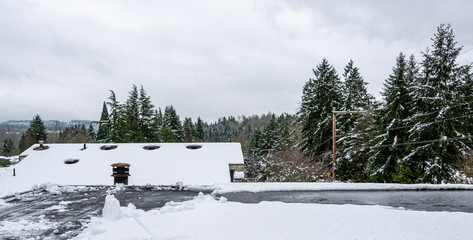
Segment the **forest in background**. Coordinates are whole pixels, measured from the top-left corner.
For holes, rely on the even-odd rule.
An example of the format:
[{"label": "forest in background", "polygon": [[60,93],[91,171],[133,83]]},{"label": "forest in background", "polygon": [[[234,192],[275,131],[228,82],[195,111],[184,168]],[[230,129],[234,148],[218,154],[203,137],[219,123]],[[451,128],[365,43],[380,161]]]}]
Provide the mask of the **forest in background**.
[{"label": "forest in background", "polygon": [[[333,109],[347,111],[362,111],[363,114],[338,114],[336,138],[337,148],[336,176],[340,181],[369,182],[428,183],[455,182],[471,182],[473,175],[473,160],[471,155],[473,124],[473,80],[470,65],[458,65],[456,61],[462,50],[455,41],[452,27],[442,23],[432,39],[432,45],[425,49],[419,62],[414,55],[407,56],[401,52],[396,58],[392,72],[385,81],[382,93],[383,99],[379,103],[368,91],[360,70],[351,59],[347,64],[340,77],[335,68],[325,59],[313,69],[314,76],[307,81],[303,88],[300,108],[296,114],[270,114],[219,118],[215,123],[206,123],[199,118],[195,120],[186,117],[182,120],[172,105],[163,109],[153,106],[144,88],[133,85],[128,97],[124,103],[119,102],[114,92],[110,90],[110,96],[103,104],[100,120],[87,126],[81,124],[67,127],[55,134],[43,134],[40,116],[35,116],[27,131],[22,134],[17,152],[41,139],[50,142],[240,142],[245,156],[246,176],[257,181],[321,181],[330,180],[333,152],[332,123]],[[5,137],[2,150],[5,154],[5,146],[14,145]]]}]

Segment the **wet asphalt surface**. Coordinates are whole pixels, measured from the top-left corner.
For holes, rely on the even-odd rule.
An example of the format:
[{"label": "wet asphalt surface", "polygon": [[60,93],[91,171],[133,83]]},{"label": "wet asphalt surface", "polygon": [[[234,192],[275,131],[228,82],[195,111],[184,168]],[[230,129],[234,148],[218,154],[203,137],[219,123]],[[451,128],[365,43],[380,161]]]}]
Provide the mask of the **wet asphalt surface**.
[{"label": "wet asphalt surface", "polygon": [[378,205],[409,209],[408,210],[462,212],[473,213],[473,191],[446,191],[441,191],[301,191],[279,192],[276,191],[270,192],[253,193],[249,192],[231,193],[223,195],[230,201],[235,201],[245,203],[257,203],[263,201],[279,201],[289,203],[303,203],[334,204],[373,205]]},{"label": "wet asphalt surface", "polygon": [[[126,206],[130,203],[134,204],[138,209],[148,210],[162,207],[166,203],[171,201],[178,202],[190,200],[198,195],[199,191],[191,191],[171,189],[142,188],[130,187],[119,189],[112,187],[83,187],[73,190],[65,188],[58,192],[50,192],[43,190],[39,190],[7,199],[11,203],[4,207],[0,207],[0,239],[12,240],[23,239],[69,239],[78,235],[89,222],[91,218],[100,216],[104,205],[105,196],[112,193],[120,202],[121,206]],[[473,213],[473,191],[301,191],[279,192],[275,191],[256,193],[245,192],[222,194],[230,201],[248,203],[258,203],[264,201],[279,201],[289,203],[345,204],[364,205],[381,205],[410,210],[464,212]],[[18,224],[27,231],[13,231]],[[34,223],[41,223],[42,227],[36,227]],[[205,194],[211,194],[208,190]]]}]

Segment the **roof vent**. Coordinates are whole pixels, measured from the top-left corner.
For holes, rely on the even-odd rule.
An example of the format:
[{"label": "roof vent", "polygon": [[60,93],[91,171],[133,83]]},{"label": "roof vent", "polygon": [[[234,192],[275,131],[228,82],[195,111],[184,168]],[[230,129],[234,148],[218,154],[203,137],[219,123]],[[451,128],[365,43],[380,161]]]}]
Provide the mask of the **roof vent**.
[{"label": "roof vent", "polygon": [[50,147],[49,146],[45,146],[44,143],[43,139],[42,141],[41,139],[39,142],[39,147],[35,147],[33,150],[37,151],[46,150]]},{"label": "roof vent", "polygon": [[112,150],[117,148],[119,146],[115,145],[105,145],[99,148],[102,150]]},{"label": "roof vent", "polygon": [[189,149],[194,150],[202,148],[202,146],[200,145],[187,145],[186,148]]},{"label": "roof vent", "polygon": [[146,150],[155,150],[160,148],[160,146],[156,145],[147,145],[149,146],[144,146],[143,149]]},{"label": "roof vent", "polygon": [[80,161],[78,160],[80,159],[68,159],[63,162],[66,164],[74,164]]}]

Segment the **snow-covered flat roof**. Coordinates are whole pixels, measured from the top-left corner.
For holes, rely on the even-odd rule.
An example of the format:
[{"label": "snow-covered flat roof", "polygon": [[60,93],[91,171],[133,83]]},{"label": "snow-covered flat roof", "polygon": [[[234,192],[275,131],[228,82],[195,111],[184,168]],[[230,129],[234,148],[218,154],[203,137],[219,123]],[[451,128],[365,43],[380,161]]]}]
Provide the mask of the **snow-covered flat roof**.
[{"label": "snow-covered flat roof", "polygon": [[[187,184],[209,185],[219,183],[230,183],[229,164],[244,164],[240,143],[150,143],[96,144],[86,144],[86,149],[83,149],[84,144],[44,144],[49,148],[45,150],[33,150],[39,147],[37,143],[21,154],[28,156],[15,166],[16,174],[15,178],[10,174],[0,173],[3,184],[35,185],[49,182],[66,185],[113,185],[112,169],[111,164],[116,163],[130,163],[130,176],[128,181],[129,185],[143,185],[147,184],[158,185],[173,185],[179,182]],[[116,149],[102,150],[102,147],[116,145]],[[68,161],[79,160],[75,163],[65,164]]]}]

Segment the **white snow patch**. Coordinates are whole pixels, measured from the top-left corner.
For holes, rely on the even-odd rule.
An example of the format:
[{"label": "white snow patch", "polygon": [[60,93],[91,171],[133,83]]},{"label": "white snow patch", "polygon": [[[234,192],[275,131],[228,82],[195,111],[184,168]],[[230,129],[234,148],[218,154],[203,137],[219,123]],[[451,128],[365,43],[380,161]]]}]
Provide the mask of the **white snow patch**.
[{"label": "white snow patch", "polygon": [[45,209],[46,211],[50,211],[65,212],[67,207],[63,205],[54,205],[56,206],[52,206]]},{"label": "white snow patch", "polygon": [[112,195],[107,195],[105,200],[105,204],[103,208],[103,214],[102,212],[103,218],[103,219],[110,220],[115,220],[119,219],[121,215],[121,211],[119,201]]},{"label": "white snow patch", "polygon": [[42,232],[54,228],[56,224],[49,222],[47,219],[41,218],[36,221],[29,220],[11,221],[4,221],[0,222],[0,236],[10,236],[14,239],[24,239],[21,237],[26,235],[24,234],[30,234],[36,232]]}]

